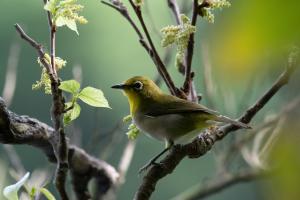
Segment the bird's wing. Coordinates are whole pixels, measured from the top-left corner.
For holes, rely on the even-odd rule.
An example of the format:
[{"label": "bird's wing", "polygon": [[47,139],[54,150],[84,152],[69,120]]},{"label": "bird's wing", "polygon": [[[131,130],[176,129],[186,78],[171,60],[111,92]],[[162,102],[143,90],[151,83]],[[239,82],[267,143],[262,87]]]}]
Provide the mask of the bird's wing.
[{"label": "bird's wing", "polygon": [[198,104],[184,100],[181,99],[170,95],[165,95],[167,96],[163,97],[162,101],[159,105],[155,104],[152,107],[150,104],[150,109],[147,109],[150,111],[146,112],[146,116],[154,117],[163,115],[174,114],[196,113],[203,113],[215,115],[218,115],[218,112],[209,109],[199,104]]}]

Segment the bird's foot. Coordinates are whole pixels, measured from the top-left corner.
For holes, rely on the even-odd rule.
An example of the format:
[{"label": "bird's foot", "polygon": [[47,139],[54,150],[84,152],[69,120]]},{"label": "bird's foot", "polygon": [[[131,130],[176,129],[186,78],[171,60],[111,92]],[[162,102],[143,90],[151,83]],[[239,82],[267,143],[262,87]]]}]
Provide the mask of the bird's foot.
[{"label": "bird's foot", "polygon": [[160,164],[155,162],[156,161],[150,160],[150,161],[141,168],[140,167],[138,174],[139,172],[139,176],[140,175],[148,170],[151,166],[158,165]]}]

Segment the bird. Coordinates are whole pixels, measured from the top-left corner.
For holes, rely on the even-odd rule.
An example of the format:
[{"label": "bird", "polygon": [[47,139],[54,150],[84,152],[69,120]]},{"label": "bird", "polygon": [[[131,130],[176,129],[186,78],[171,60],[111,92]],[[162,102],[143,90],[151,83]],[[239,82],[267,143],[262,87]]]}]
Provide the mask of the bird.
[{"label": "bird", "polygon": [[184,144],[193,139],[199,134],[199,132],[219,122],[232,124],[238,127],[247,129],[251,128],[249,125],[219,114],[219,113],[200,104],[179,98],[175,96],[164,93],[150,78],[143,76],[135,76],[130,78],[123,83],[112,86],[113,89],[121,89],[128,99],[130,110],[130,114],[134,123],[138,129],[145,133],[149,136],[165,143],[165,149],[153,158],[144,166],[138,171],[140,173],[148,169],[151,165],[156,164],[155,161],[172,147],[175,142],[179,144]]}]

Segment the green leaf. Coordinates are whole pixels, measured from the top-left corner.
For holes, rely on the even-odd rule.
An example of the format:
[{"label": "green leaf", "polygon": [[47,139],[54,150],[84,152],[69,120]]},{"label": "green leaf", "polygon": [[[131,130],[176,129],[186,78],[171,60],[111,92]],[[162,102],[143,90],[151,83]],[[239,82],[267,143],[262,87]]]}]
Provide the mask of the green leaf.
[{"label": "green leaf", "polygon": [[30,173],[28,171],[18,182],[12,185],[10,185],[4,188],[3,193],[4,197],[5,197],[9,200],[16,200],[20,199],[18,197],[18,193],[19,189],[23,186],[29,177]]},{"label": "green leaf", "polygon": [[110,107],[107,100],[104,96],[102,91],[98,89],[91,87],[86,87],[80,92],[78,98],[79,98],[84,102],[91,106],[98,107],[105,107],[110,108]]},{"label": "green leaf", "polygon": [[[74,102],[73,107],[71,110],[67,111],[68,112],[64,114],[64,120],[63,118],[64,124],[65,125],[69,125],[71,121],[75,120],[80,115],[81,109],[81,108],[78,103]],[[65,108],[67,109],[71,107],[72,106],[72,102],[69,102],[65,104]]]},{"label": "green leaf", "polygon": [[79,89],[80,89],[80,85],[79,82],[78,82],[75,80],[67,80],[69,81],[65,81],[61,82],[60,87],[59,85],[59,89],[60,89],[67,92],[72,93],[73,95],[78,93]]},{"label": "green leaf", "polygon": [[58,27],[66,25],[68,28],[76,32],[78,36],[79,34],[77,28],[76,22],[75,19],[71,19],[61,16],[59,16],[56,20],[55,24],[57,25],[55,26],[59,26]]},{"label": "green leaf", "polygon": [[55,198],[49,190],[45,188],[41,188],[40,191],[48,200],[57,200]]}]

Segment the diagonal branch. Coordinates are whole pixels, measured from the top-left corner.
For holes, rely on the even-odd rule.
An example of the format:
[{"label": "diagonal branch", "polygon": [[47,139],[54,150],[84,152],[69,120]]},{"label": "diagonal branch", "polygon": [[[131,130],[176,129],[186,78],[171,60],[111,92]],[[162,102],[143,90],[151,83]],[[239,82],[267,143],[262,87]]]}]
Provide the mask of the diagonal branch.
[{"label": "diagonal branch", "polygon": [[149,54],[152,54],[152,51],[145,40],[142,33],[141,32],[129,14],[127,8],[120,2],[115,2],[115,4],[112,4],[102,0],[101,3],[110,7],[114,9],[120,13],[130,24],[138,36],[139,37],[139,41],[141,44]]},{"label": "diagonal branch", "polygon": [[120,1],[116,0],[118,1],[112,1],[112,3],[109,3],[105,1],[100,1],[104,4],[118,11],[131,25],[137,34],[140,42],[151,58],[155,65],[160,75],[161,75],[165,82],[168,87],[171,94],[176,95],[184,98],[184,94],[177,88],[176,87],[170,75],[167,70],[165,65],[159,55],[155,47],[151,37],[144,21],[141,10],[141,7],[134,4],[132,0],[128,0],[133,9],[142,27],[144,33],[149,44],[149,46],[146,42],[141,31],[140,30],[134,22],[129,14],[127,9],[125,5]]},{"label": "diagonal branch", "polygon": [[24,32],[24,31],[20,26],[19,24],[16,24],[14,25],[21,38],[28,42],[31,46],[37,50],[38,54],[41,59],[40,59],[42,63],[46,69],[49,74],[50,78],[50,79],[54,79],[53,74],[51,67],[51,65],[44,61],[46,60],[42,59],[45,57],[45,53],[42,46]]},{"label": "diagonal branch", "polygon": [[218,177],[211,181],[203,185],[198,184],[189,189],[181,194],[171,199],[174,200],[182,200],[180,199],[189,200],[193,200],[202,199],[206,197],[221,191],[236,184],[244,182],[247,182],[267,177],[269,175],[265,171],[261,170],[248,169],[248,170],[241,171],[235,174],[227,174],[220,177]]},{"label": "diagonal branch", "polygon": [[180,95],[180,94],[173,81],[159,55],[153,42],[146,25],[144,21],[140,6],[136,6],[133,2],[134,1],[130,0],[129,1],[139,20],[144,32],[152,50],[153,54],[153,60],[156,66],[158,71],[163,78],[169,89],[171,93],[171,94],[176,95]]},{"label": "diagonal branch", "polygon": [[[144,177],[142,183],[139,188],[135,195],[135,200],[140,200],[149,199],[153,192],[158,181],[167,175],[173,172],[173,171],[183,158],[187,156],[190,158],[197,158],[206,154],[213,146],[215,142],[220,140],[224,137],[230,132],[235,131],[239,129],[239,127],[232,125],[226,125],[214,130],[210,131],[208,130],[202,134],[199,138],[197,138],[192,142],[188,144],[184,145],[175,145],[171,150],[169,154],[161,161],[159,165],[153,166]],[[238,120],[244,123],[249,123],[254,116],[261,110],[276,93],[280,88],[287,84],[290,77],[296,68],[296,63],[294,59],[288,59],[291,60],[285,70],[274,83],[270,89],[266,91],[266,93],[259,98],[256,103],[247,110],[245,112]]]},{"label": "diagonal branch", "polygon": [[[0,98],[0,143],[7,144],[25,144],[30,145],[43,151],[50,162],[55,163],[57,162],[56,156],[52,146],[53,140],[54,140],[55,130],[51,127],[33,118],[18,115],[8,110],[2,98]],[[78,200],[85,200],[90,199],[88,188],[89,181],[93,178],[99,180],[101,189],[99,195],[103,197],[110,191],[117,182],[119,177],[119,174],[114,167],[103,161],[95,158],[88,154],[82,149],[73,145],[69,145],[68,148],[70,169],[72,181],[72,184]]]}]

